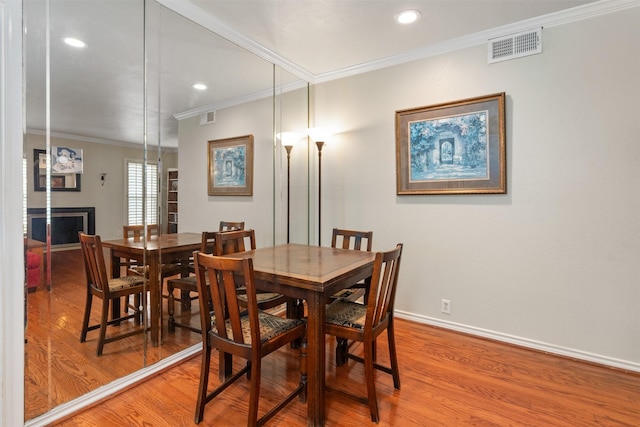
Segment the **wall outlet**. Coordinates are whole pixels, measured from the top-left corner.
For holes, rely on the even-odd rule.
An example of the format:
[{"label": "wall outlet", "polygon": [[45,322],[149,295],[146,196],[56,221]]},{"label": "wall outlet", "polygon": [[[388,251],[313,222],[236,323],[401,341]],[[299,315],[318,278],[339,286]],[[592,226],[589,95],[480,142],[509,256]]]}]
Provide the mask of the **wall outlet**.
[{"label": "wall outlet", "polygon": [[451,301],[446,299],[442,299],[441,302],[441,312],[445,314],[450,314],[451,306]]},{"label": "wall outlet", "polygon": [[117,232],[117,237],[123,237],[123,230],[121,229],[120,228]]}]

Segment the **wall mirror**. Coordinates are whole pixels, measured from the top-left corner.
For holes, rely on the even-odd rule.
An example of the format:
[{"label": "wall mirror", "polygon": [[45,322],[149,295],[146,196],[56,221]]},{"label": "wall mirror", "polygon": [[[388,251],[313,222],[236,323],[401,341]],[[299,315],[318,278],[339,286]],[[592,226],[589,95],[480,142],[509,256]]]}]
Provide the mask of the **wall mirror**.
[{"label": "wall mirror", "polygon": [[[263,102],[265,125],[257,129],[255,137],[269,144],[269,157],[256,160],[265,164],[256,170],[261,180],[272,183],[267,196],[270,228],[265,232],[275,244],[285,242],[288,224],[296,242],[308,242],[308,145],[302,134],[293,152],[291,194],[292,218],[286,217],[286,154],[275,134],[308,127],[308,89],[293,75],[154,1],[23,0],[23,14],[26,33],[24,45],[26,128],[23,149],[25,171],[31,171],[34,150],[51,156],[53,147],[70,147],[83,151],[83,169],[72,191],[56,191],[55,170],[43,174],[27,173],[25,234],[37,224],[45,228],[28,245],[41,255],[39,283],[27,295],[27,319],[25,351],[25,420],[37,419],[54,408],[200,343],[200,335],[180,328],[169,334],[166,319],[166,299],[162,297],[163,315],[160,345],[153,346],[148,336],[137,335],[106,345],[102,356],[96,356],[97,331],[90,332],[85,343],[79,341],[85,299],[86,279],[76,231],[94,232],[106,240],[122,239],[122,226],[128,222],[128,166],[139,164],[145,181],[155,181],[156,202],[151,196],[153,191],[145,187],[141,203],[149,210],[148,203],[156,204],[156,221],[165,233],[167,229],[168,170],[180,170],[180,157],[194,155],[183,146],[206,145],[206,139],[180,140],[178,130],[181,120],[199,120],[199,115],[211,108],[243,116],[242,103]],[[61,42],[66,35],[84,39],[87,47],[76,49]],[[191,85],[206,77],[211,90],[197,93]],[[204,193],[201,209],[224,205],[226,200],[209,201]],[[179,229],[194,231],[201,225],[183,224]],[[99,320],[99,311],[94,301],[92,322]],[[180,180],[179,189],[186,189],[195,183]],[[185,99],[179,111],[175,111],[176,99]],[[63,227],[66,241],[58,240]],[[209,130],[200,128],[205,136]]]}]

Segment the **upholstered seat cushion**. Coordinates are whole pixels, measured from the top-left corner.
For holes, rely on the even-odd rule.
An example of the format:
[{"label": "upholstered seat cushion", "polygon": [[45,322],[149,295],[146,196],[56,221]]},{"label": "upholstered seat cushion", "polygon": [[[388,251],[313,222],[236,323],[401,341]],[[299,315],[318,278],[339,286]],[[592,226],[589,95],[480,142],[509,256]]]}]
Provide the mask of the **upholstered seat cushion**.
[{"label": "upholstered seat cushion", "polygon": [[[261,342],[265,342],[303,323],[303,320],[293,319],[289,319],[273,315],[259,310],[258,314],[258,318],[260,326],[260,334]],[[244,343],[250,345],[251,341],[250,328],[248,315],[246,313],[241,316],[241,321]],[[226,323],[227,335],[230,339],[233,339],[233,333],[230,324],[228,320]],[[215,317],[212,317],[212,329],[211,333],[217,335],[217,328],[215,324]]]},{"label": "upholstered seat cushion", "polygon": [[[283,296],[277,293],[261,292],[257,292],[256,295],[257,305],[264,304],[268,302],[274,300],[279,299]],[[247,299],[246,293],[242,293],[237,296],[238,300],[242,302],[246,305]],[[241,289],[238,290],[241,292]]]},{"label": "upholstered seat cushion", "polygon": [[[162,264],[161,269],[161,274],[168,273],[173,273],[173,272],[177,273],[181,272],[182,268],[181,264],[170,263],[168,264]],[[129,269],[130,272],[135,274],[142,275],[146,275],[150,267],[146,266],[134,266]]]},{"label": "upholstered seat cushion", "polygon": [[364,329],[367,306],[363,304],[338,299],[326,307],[326,322],[332,324],[360,329]]},{"label": "upholstered seat cushion", "polygon": [[131,287],[137,286],[143,284],[145,279],[141,276],[132,275],[122,276],[124,277],[114,278],[109,280],[109,287],[112,292]]}]

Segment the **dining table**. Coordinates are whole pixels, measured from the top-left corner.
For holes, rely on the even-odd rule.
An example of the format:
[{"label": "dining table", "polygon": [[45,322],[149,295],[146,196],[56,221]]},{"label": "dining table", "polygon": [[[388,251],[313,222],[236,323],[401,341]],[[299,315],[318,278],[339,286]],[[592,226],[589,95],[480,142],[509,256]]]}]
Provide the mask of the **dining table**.
[{"label": "dining table", "polygon": [[[152,235],[146,238],[137,238],[133,237],[102,241],[103,247],[110,249],[112,277],[121,277],[121,260],[135,260],[140,265],[148,266],[149,307],[150,335],[152,345],[156,346],[161,342],[162,306],[162,284],[160,280],[160,263],[179,262],[186,266],[194,251],[199,250],[201,245],[201,233],[179,233]],[[120,304],[113,303],[113,317],[117,318],[120,308]],[[185,268],[185,276],[189,269]]]},{"label": "dining table", "polygon": [[257,290],[276,292],[291,298],[305,300],[307,304],[307,400],[308,410],[307,425],[312,426],[323,426],[325,422],[325,334],[324,330],[326,305],[331,295],[372,275],[375,256],[373,252],[360,251],[290,243],[271,247],[266,247],[228,255],[235,258],[252,258]]}]

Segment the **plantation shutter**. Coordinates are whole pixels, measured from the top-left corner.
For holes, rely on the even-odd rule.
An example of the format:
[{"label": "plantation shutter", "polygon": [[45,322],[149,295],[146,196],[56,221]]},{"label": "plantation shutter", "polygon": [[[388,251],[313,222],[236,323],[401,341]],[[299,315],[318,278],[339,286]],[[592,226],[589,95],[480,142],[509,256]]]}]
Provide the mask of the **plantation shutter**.
[{"label": "plantation shutter", "polygon": [[[143,163],[136,161],[127,161],[127,217],[128,225],[136,225],[145,223],[143,220],[145,213],[143,205],[144,186]],[[147,224],[153,224],[157,223],[158,192],[158,172],[156,164],[147,164],[146,201],[146,220]]]}]

